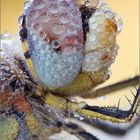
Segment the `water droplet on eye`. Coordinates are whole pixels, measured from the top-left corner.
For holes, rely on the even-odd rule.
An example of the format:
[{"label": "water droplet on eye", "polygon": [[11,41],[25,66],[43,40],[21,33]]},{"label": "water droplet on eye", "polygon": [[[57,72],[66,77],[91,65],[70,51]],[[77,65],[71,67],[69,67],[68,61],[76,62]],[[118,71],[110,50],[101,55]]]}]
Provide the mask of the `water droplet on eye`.
[{"label": "water droplet on eye", "polygon": [[112,11],[108,4],[104,2],[101,2],[100,6],[98,6],[99,8],[100,9],[104,11]]},{"label": "water droplet on eye", "polygon": [[61,6],[66,8],[70,5],[69,4],[67,1],[63,0],[64,1],[61,1],[59,6]]},{"label": "water droplet on eye", "polygon": [[122,19],[119,15],[115,13],[115,20],[117,24],[117,32],[120,33],[121,32],[123,27],[123,23]]},{"label": "water droplet on eye", "polygon": [[98,25],[96,24],[98,23],[94,23],[92,24],[91,25],[91,29],[96,29]]},{"label": "water droplet on eye", "polygon": [[44,12],[46,13],[41,14],[40,19],[41,22],[48,22],[51,18],[51,17],[48,13]]},{"label": "water droplet on eye", "polygon": [[23,15],[18,18],[18,22],[21,26],[22,25],[23,19]]},{"label": "water droplet on eye", "polygon": [[55,14],[58,13],[58,8],[57,4],[51,4],[49,7],[48,11],[51,13]]},{"label": "water droplet on eye", "polygon": [[114,13],[110,11],[108,11],[106,12],[107,18],[109,18],[113,19],[114,17]]},{"label": "water droplet on eye", "polygon": [[51,46],[55,49],[58,49],[60,46],[60,42],[58,40],[54,40],[51,42]]},{"label": "water droplet on eye", "polygon": [[44,39],[47,37],[47,32],[43,31],[40,32],[40,37]]},{"label": "water droplet on eye", "polygon": [[29,15],[30,17],[30,18],[34,19],[38,17],[38,11],[34,10],[32,10]]},{"label": "water droplet on eye", "polygon": [[97,0],[99,1],[97,7],[97,8],[100,7],[103,1],[104,0]]},{"label": "water droplet on eye", "polygon": [[91,0],[87,2],[86,1],[86,5],[93,8],[93,7],[97,7],[96,8],[100,6],[102,2],[102,0]]},{"label": "water droplet on eye", "polygon": [[27,0],[30,2],[31,5],[34,0]]},{"label": "water droplet on eye", "polygon": [[77,33],[76,29],[72,26],[70,28],[69,26],[68,33],[72,34],[76,34]]},{"label": "water droplet on eye", "polygon": [[31,6],[31,2],[30,1],[26,1],[24,4],[24,10],[26,10]]},{"label": "water droplet on eye", "polygon": [[67,13],[63,13],[60,18],[60,22],[64,24],[68,23],[70,21],[70,17]]},{"label": "water droplet on eye", "polygon": [[59,5],[59,9],[60,11],[64,11],[65,8],[66,10],[69,6],[69,3],[68,2],[64,0],[65,1],[61,1]]},{"label": "water droplet on eye", "polygon": [[55,23],[52,28],[52,31],[56,34],[60,35],[61,34],[65,31],[65,29],[64,25],[59,23]]},{"label": "water droplet on eye", "polygon": [[42,28],[41,24],[38,23],[34,25],[33,28],[34,30],[38,32],[42,30]]},{"label": "water droplet on eye", "polygon": [[76,57],[72,57],[72,56],[68,58],[68,62],[74,63],[76,59]]},{"label": "water droplet on eye", "polygon": [[51,16],[52,20],[58,20],[59,19],[59,15],[58,14],[54,14]]},{"label": "water droplet on eye", "polygon": [[34,41],[38,38],[34,35],[32,37],[33,42]]},{"label": "water droplet on eye", "polygon": [[34,3],[35,8],[37,9],[41,9],[45,7],[45,1],[43,0],[36,0]]}]

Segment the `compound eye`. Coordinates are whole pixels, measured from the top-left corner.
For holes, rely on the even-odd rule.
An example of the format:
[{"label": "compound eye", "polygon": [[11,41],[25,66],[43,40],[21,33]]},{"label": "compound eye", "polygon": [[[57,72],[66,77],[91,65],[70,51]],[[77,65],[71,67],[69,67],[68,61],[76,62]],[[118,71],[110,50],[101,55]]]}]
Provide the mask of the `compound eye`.
[{"label": "compound eye", "polygon": [[52,48],[57,49],[60,47],[60,42],[57,40],[53,40],[51,43]]}]

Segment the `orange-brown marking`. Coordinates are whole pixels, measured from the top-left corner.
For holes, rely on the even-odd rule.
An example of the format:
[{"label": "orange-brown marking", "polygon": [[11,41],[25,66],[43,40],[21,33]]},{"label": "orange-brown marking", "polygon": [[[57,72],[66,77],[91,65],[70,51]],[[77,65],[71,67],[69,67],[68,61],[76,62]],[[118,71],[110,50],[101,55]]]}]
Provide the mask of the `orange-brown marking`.
[{"label": "orange-brown marking", "polygon": [[32,108],[31,107],[25,98],[21,95],[17,95],[16,98],[15,96],[12,102],[12,104],[15,110],[16,109],[19,111],[27,113],[31,113],[32,112]]}]

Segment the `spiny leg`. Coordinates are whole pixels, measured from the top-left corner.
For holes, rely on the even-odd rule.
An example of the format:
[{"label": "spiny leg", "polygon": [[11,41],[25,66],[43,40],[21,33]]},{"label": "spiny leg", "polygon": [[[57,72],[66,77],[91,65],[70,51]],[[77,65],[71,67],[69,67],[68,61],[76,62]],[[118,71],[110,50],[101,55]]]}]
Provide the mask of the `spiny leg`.
[{"label": "spiny leg", "polygon": [[118,109],[120,108],[110,107],[105,107],[91,106],[87,105],[84,107],[82,108],[89,111],[91,111],[96,112],[105,116],[107,116],[107,118],[111,121],[120,123],[118,122],[126,122],[131,121],[138,108],[140,104],[140,87],[137,91],[137,93],[132,104],[131,103],[131,108],[127,111],[123,111]]},{"label": "spiny leg", "polygon": [[[131,102],[126,96],[126,98],[130,104],[131,105],[131,109],[127,111],[125,111],[119,110],[120,103],[120,99],[117,107],[108,107],[110,106],[103,107],[96,107],[98,106],[92,107],[96,110],[98,108],[98,111],[101,112],[106,112],[106,113],[111,115],[111,116],[113,115],[112,112],[114,113],[114,116],[112,117],[115,117],[115,114],[119,116],[120,113],[124,114],[124,116],[123,116],[122,114],[122,120],[123,118],[125,115],[126,117],[126,122],[129,121],[131,121],[130,123],[123,125],[125,124],[116,124],[115,122],[115,124],[108,121],[106,121],[96,118],[98,119],[94,118],[94,119],[86,117],[86,116],[84,117],[76,116],[79,121],[82,117],[82,121],[90,125],[95,127],[96,129],[100,129],[105,132],[109,134],[111,133],[111,134],[115,135],[119,136],[117,135],[122,135],[126,134],[126,131],[128,134],[128,131],[132,130],[135,126],[139,124],[140,120],[140,118],[138,114],[140,113],[140,110],[136,109],[137,107],[136,108],[137,104],[136,106],[137,103],[139,107],[140,105],[140,100],[136,98],[139,98],[140,94],[138,89],[136,89],[137,91],[137,95],[135,96],[134,92],[131,91],[135,99],[132,104]],[[132,121],[130,120],[132,119],[132,118],[134,119]],[[137,102],[138,100],[139,100],[139,102]],[[138,94],[139,92],[139,96]],[[91,106],[90,108],[92,108]],[[136,114],[135,116],[134,115],[135,114]]]},{"label": "spiny leg", "polygon": [[106,107],[90,106],[85,103],[86,102],[81,102],[79,103],[73,102],[69,100],[67,100],[63,98],[58,97],[51,94],[47,94],[44,99],[44,101],[45,103],[54,107],[58,109],[67,110],[72,110],[70,111],[75,112],[79,113],[79,114],[92,119],[92,118],[96,118],[98,119],[110,121],[116,123],[126,123],[132,120],[132,119],[138,108],[140,104],[140,88],[139,88],[136,95],[132,105],[130,109],[130,110],[127,111],[119,110],[119,108],[111,107]]},{"label": "spiny leg", "polygon": [[[80,110],[80,113],[83,114],[87,115],[92,118],[98,118],[102,120],[107,120],[112,122],[121,123],[126,123],[132,120],[132,119],[138,108],[140,104],[140,87],[137,91],[137,93],[132,104],[131,103],[131,108],[127,111],[120,110],[119,108],[113,107],[107,107],[91,106],[87,105],[82,108],[83,109],[85,110]],[[89,112],[91,111],[94,113]]]}]

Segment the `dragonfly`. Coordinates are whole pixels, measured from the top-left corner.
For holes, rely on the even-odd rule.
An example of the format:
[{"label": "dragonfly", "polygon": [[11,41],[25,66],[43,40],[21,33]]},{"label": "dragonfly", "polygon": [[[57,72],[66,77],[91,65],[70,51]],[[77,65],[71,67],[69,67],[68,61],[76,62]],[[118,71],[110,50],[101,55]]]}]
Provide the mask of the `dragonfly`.
[{"label": "dragonfly", "polygon": [[[134,97],[134,101],[131,103],[127,96],[126,98],[132,107],[128,111],[119,108],[120,100],[117,107],[111,106],[99,107],[101,106],[91,106],[83,100],[88,98],[92,99],[107,95],[115,91],[134,85],[138,85],[139,81],[139,76],[134,77],[102,88],[95,88],[110,78],[110,67],[115,61],[119,48],[116,42],[116,38],[122,29],[122,22],[118,15],[114,12],[111,9],[106,3],[99,0],[34,0],[25,2],[24,7],[25,10],[22,16],[19,17],[20,29],[20,39],[14,39],[8,34],[1,35],[2,44],[1,51],[0,75],[1,79],[0,102],[0,139],[5,140],[57,140],[58,138],[56,134],[66,130],[69,139],[74,136],[81,140],[98,140],[98,138],[85,130],[77,124],[65,121],[66,118],[75,118],[84,122],[91,122],[96,119],[113,123],[126,123],[132,121],[132,119],[137,113],[140,103],[140,89],[136,87],[136,94],[132,93]],[[83,101],[77,101],[76,96],[82,97]]]}]

